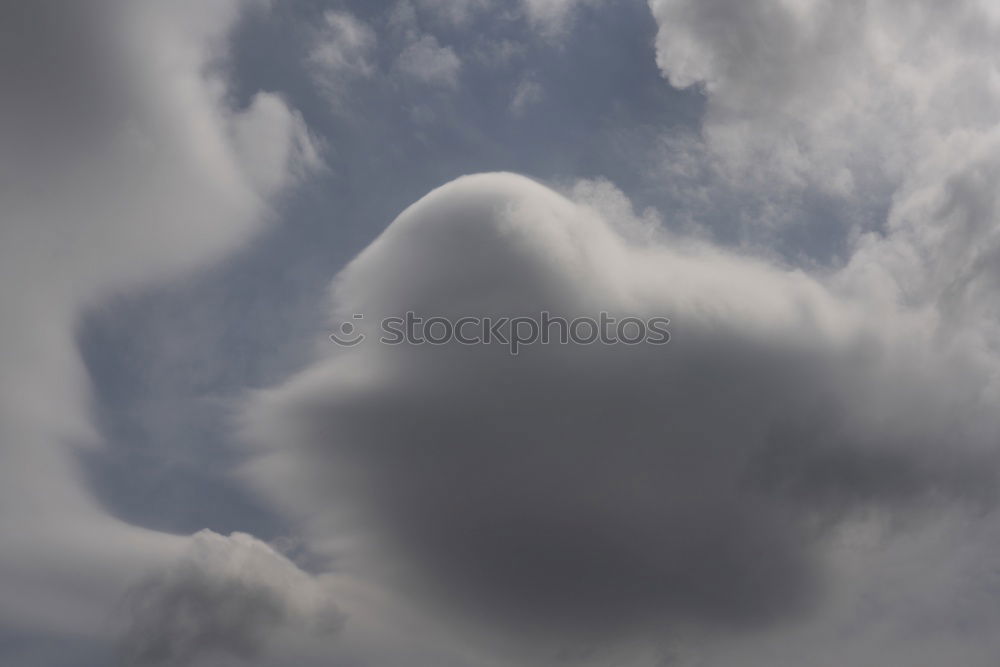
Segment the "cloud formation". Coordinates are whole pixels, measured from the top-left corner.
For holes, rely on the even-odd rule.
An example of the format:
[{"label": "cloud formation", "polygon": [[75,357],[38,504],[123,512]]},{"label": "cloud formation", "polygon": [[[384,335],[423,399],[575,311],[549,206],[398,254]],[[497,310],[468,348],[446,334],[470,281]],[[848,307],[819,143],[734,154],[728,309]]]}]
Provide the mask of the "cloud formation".
[{"label": "cloud formation", "polygon": [[304,573],[289,560],[252,536],[237,533],[227,537],[203,530],[192,537],[183,554],[162,571],[150,575],[130,590],[123,613],[127,618],[120,648],[122,662],[130,666],[217,664],[231,658],[249,661],[261,655],[275,635],[292,631],[308,634],[329,635],[338,632],[346,619],[329,598],[321,582]]},{"label": "cloud formation", "polygon": [[0,82],[10,100],[0,115],[0,226],[0,301],[4,315],[0,330],[0,563],[0,624],[14,632],[101,633],[103,614],[136,572],[174,556],[185,540],[127,525],[110,516],[89,491],[74,459],[79,447],[100,447],[92,421],[88,377],[79,357],[75,338],[79,315],[102,300],[193,270],[243,245],[268,219],[270,201],[319,160],[301,120],[277,95],[260,93],[239,109],[232,104],[222,66],[229,33],[241,15],[241,4],[227,0],[198,3],[105,1],[85,5],[44,2],[5,2],[0,14],[4,58],[0,58]]},{"label": "cloud formation", "polygon": [[[948,245],[972,250],[967,239],[941,244],[939,236],[969,233],[969,226],[938,220],[946,205],[926,209],[931,200],[944,200],[951,183],[968,180],[967,169],[989,169],[996,141],[995,121],[1000,113],[1000,91],[994,75],[1000,60],[995,47],[1000,21],[993,3],[969,0],[944,7],[938,3],[885,0],[840,2],[650,0],[649,5],[657,24],[656,61],[666,79],[676,87],[700,87],[708,103],[694,150],[717,179],[710,185],[719,197],[728,188],[738,188],[744,205],[756,198],[771,202],[767,217],[784,225],[816,224],[814,218],[788,206],[789,194],[808,189],[833,197],[853,230],[846,261],[867,232],[895,232],[894,245],[906,238],[907,252],[943,261]],[[912,266],[905,276],[893,276],[913,291],[921,280]],[[904,269],[899,259],[882,256],[889,273]],[[970,192],[976,199],[989,195]]]},{"label": "cloud formation", "polygon": [[531,626],[577,638],[644,636],[677,621],[747,629],[812,607],[823,588],[822,554],[837,525],[876,509],[911,517],[943,507],[990,507],[993,502],[996,418],[981,392],[983,377],[939,331],[933,313],[900,308],[893,302],[843,295],[834,284],[670,236],[640,244],[618,230],[648,228],[629,214],[611,223],[604,212],[571,201],[528,179],[506,173],[464,177],[429,194],[405,211],[334,282],[335,322],[363,313],[368,324],[408,311],[456,318],[466,315],[595,314],[671,317],[673,338],[667,347],[533,347],[512,358],[500,347],[362,345],[334,351],[283,386],[260,394],[247,410],[244,432],[262,448],[250,475],[265,491],[307,522],[320,544],[365,526],[360,567],[450,608],[523,633]]},{"label": "cloud formation", "polygon": [[[346,2],[333,9],[302,3],[180,2],[100,0],[83,7],[13,1],[0,10],[0,83],[8,93],[0,116],[0,583],[0,662],[85,664],[74,642],[107,642],[106,611],[123,599],[122,658],[127,664],[468,666],[855,665],[994,667],[1000,594],[994,572],[1000,383],[996,261],[999,14],[990,1],[653,0],[628,4],[582,0]],[[95,493],[76,467],[79,447],[100,448],[89,383],[100,380],[101,353],[80,363],[80,316],[110,299],[197,271],[248,245],[302,175],[320,164],[314,132],[339,156],[321,184],[286,207],[293,230],[250,248],[244,267],[196,283],[219,291],[178,319],[169,308],[130,332],[134,340],[174,319],[156,342],[142,340],[141,373],[186,376],[172,392],[266,350],[270,371],[309,352],[274,355],[270,343],[295,348],[312,318],[294,324],[333,266],[415,199],[333,282],[331,328],[364,314],[365,344],[342,350],[324,340],[312,364],[280,385],[254,394],[241,415],[241,435],[251,446],[245,477],[284,517],[302,552],[294,560],[247,534],[176,536],[125,524]],[[379,319],[408,312],[449,317],[538,315],[670,317],[669,346],[530,345],[513,358],[505,345],[384,346],[377,343]],[[217,412],[198,395],[159,401],[142,417],[154,465],[170,458],[191,411]],[[202,445],[200,431],[185,448],[193,469],[213,468],[184,504],[196,521],[226,469]],[[241,330],[238,345],[207,346],[184,326],[203,317]],[[228,321],[247,301],[213,312],[235,282],[262,313]],[[454,176],[497,167],[537,174],[553,186],[509,173]],[[211,515],[254,525],[252,507]],[[233,372],[229,393],[267,376]],[[184,342],[154,360],[159,346],[179,334]],[[173,498],[190,488],[161,475]],[[267,308],[294,291],[295,308]],[[270,316],[267,334],[245,325]],[[130,408],[111,397],[106,413]]]},{"label": "cloud formation", "polygon": [[345,84],[355,77],[367,77],[372,75],[376,67],[372,60],[374,50],[377,44],[377,37],[373,29],[350,13],[330,10],[323,14],[323,27],[315,36],[309,59],[316,77],[325,91],[332,97],[343,94]]},{"label": "cloud formation", "polygon": [[424,34],[407,46],[400,54],[396,62],[397,69],[408,77],[423,83],[453,87],[457,84],[457,78],[462,63],[450,47],[441,45],[433,35]]}]

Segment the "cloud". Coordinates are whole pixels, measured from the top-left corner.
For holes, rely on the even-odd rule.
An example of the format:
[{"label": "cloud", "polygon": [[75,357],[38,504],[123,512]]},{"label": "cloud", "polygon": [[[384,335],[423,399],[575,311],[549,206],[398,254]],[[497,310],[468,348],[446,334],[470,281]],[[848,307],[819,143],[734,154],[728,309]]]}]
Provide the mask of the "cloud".
[{"label": "cloud", "polygon": [[[657,62],[664,76],[675,86],[701,86],[707,105],[700,139],[678,141],[665,153],[666,173],[698,193],[688,200],[696,217],[723,202],[721,213],[753,228],[754,207],[762,207],[766,224],[815,229],[831,223],[790,203],[808,191],[826,193],[843,226],[836,232],[845,246],[832,263],[844,266],[837,279],[854,293],[880,291],[886,299],[937,312],[950,335],[961,336],[967,351],[979,350],[989,393],[997,390],[996,362],[987,340],[996,335],[998,320],[994,297],[997,201],[990,177],[998,171],[996,121],[1000,116],[999,54],[995,46],[1000,29],[1000,17],[992,3],[969,0],[944,8],[936,3],[865,2],[819,3],[652,0],[649,4],[658,25]],[[747,230],[744,237],[765,245],[769,236]]]},{"label": "cloud", "polygon": [[518,83],[515,89],[510,105],[511,114],[518,116],[524,113],[527,108],[539,102],[544,97],[544,90],[537,82],[529,78],[525,78]]},{"label": "cloud", "polygon": [[523,0],[507,5],[491,0],[413,0],[409,2],[402,0],[399,4],[407,4],[419,10],[427,16],[440,22],[454,26],[465,27],[473,20],[484,15],[490,15],[505,21],[516,18],[525,20],[532,30],[548,38],[564,33],[567,29],[575,11],[581,6],[599,4],[594,0]]},{"label": "cloud", "polygon": [[493,0],[415,0],[416,4],[421,10],[438,19],[455,26],[465,27],[472,20],[484,12],[493,9]]},{"label": "cloud", "polygon": [[434,35],[424,34],[405,47],[396,60],[396,69],[407,77],[422,83],[453,88],[457,85],[461,62],[452,48],[440,45]]},{"label": "cloud", "polygon": [[[995,665],[996,444],[1000,367],[997,362],[997,13],[990,2],[717,0],[651,0],[658,66],[670,85],[696,89],[706,105],[701,127],[663,136],[660,170],[649,173],[684,206],[636,214],[628,197],[602,178],[578,182],[563,194],[512,173],[457,179],[420,199],[337,276],[332,324],[364,312],[369,342],[349,350],[325,348],[310,368],[253,398],[242,417],[245,437],[254,447],[246,476],[306,531],[310,555],[339,573],[315,577],[249,535],[179,537],[140,529],[111,518],[76,471],[74,449],[100,446],[75,335],[81,313],[109,298],[190,273],[246,245],[274,214],[272,204],[321,158],[303,121],[280,95],[235,90],[228,38],[244,11],[241,2],[97,1],[84,9],[22,2],[0,9],[0,81],[9,95],[0,115],[0,306],[0,583],[0,623],[12,632],[105,637],[104,613],[136,577],[124,654],[138,664],[492,664],[574,664],[886,665]],[[460,122],[459,159],[448,161],[449,139],[402,124],[386,152],[372,155],[357,136],[382,137],[406,112],[419,122],[490,106],[515,113],[542,93],[553,110],[588,86],[567,57],[468,105],[454,93],[460,80],[477,96],[476,48],[502,71],[540,54],[525,27],[550,40],[563,35],[581,1],[522,2],[515,10],[489,1],[397,3],[395,13],[327,11],[308,48],[310,76],[333,99],[361,81],[374,80],[354,101],[370,130],[352,138],[364,154],[343,183],[375,194],[410,146],[430,151],[420,164],[450,179],[484,153],[464,152],[473,142],[512,136],[503,121],[494,135]],[[502,347],[390,347],[373,344],[378,318],[408,311],[455,316],[471,314],[664,315],[671,319],[672,342],[664,347],[532,346],[513,359]],[[552,168],[600,170],[576,145],[591,119],[613,138],[623,117],[653,135],[660,96],[624,101],[562,128],[534,126],[493,161],[521,152]],[[821,227],[830,221],[802,208],[810,196],[830,205],[843,243],[821,269],[795,270],[780,259],[747,256],[794,227]],[[661,225],[704,224],[708,213],[741,228],[745,254],[666,232]],[[527,145],[553,130],[571,144],[542,156],[556,141]],[[496,20],[484,43],[458,34]],[[632,91],[656,82],[636,74]],[[383,210],[348,202],[345,211]]]},{"label": "cloud", "polygon": [[565,31],[574,11],[585,4],[594,4],[594,0],[522,0],[522,6],[528,20],[536,29],[549,36]]},{"label": "cloud", "polygon": [[291,632],[326,635],[338,632],[346,619],[324,590],[322,582],[301,571],[296,565],[264,543],[248,535],[237,533],[225,537],[206,530],[192,536],[183,554],[165,570],[149,575],[130,590],[123,613],[128,618],[120,647],[122,660],[129,666],[217,664],[228,658],[250,660],[262,655],[275,635]]},{"label": "cloud", "polygon": [[[450,89],[457,86],[462,63],[454,48],[442,46],[435,35],[422,29],[416,5],[403,1],[395,4],[382,19],[369,23],[346,11],[329,10],[324,13],[322,28],[313,31],[313,44],[305,61],[314,81],[339,111],[346,111],[351,84],[369,80],[376,88],[390,86],[395,81],[407,81]],[[463,23],[480,8],[474,2],[467,5],[449,5],[421,2],[419,6],[422,14],[446,19],[446,23]],[[380,52],[383,48],[395,54],[390,71],[381,71],[379,67]],[[386,35],[381,41],[375,27],[382,28]]]},{"label": "cloud", "polygon": [[990,573],[997,542],[996,515],[986,517],[945,511],[918,528],[895,525],[891,517],[875,513],[842,529],[824,554],[832,582],[827,601],[819,612],[764,632],[739,636],[687,636],[673,644],[680,665],[712,664],[722,667],[760,667],[777,664],[814,665],[845,664],[875,664],[928,667],[951,661],[985,667],[995,662],[998,647],[993,628],[998,616],[996,578]]},{"label": "cloud", "polygon": [[198,3],[106,1],[81,6],[47,2],[8,2],[0,12],[3,49],[0,83],[12,100],[0,114],[0,189],[0,225],[3,229],[0,259],[0,448],[0,576],[5,594],[0,601],[0,625],[22,631],[100,635],[103,614],[134,573],[173,557],[183,539],[129,526],[108,515],[81,478],[75,458],[78,448],[101,446],[91,419],[89,379],[79,357],[75,337],[80,314],[105,299],[192,271],[244,245],[272,216],[270,202],[320,160],[300,117],[274,94],[259,93],[240,109],[232,106],[223,67],[229,33],[240,17],[241,4],[225,0]]},{"label": "cloud", "polygon": [[[377,240],[342,271],[334,283],[335,322],[363,312],[371,339],[353,349],[335,349],[281,387],[259,393],[246,410],[243,432],[260,450],[248,474],[271,497],[306,523],[317,545],[352,540],[344,562],[447,609],[502,628],[598,641],[653,635],[677,621],[712,628],[759,628],[817,605],[824,591],[823,556],[837,529],[877,510],[912,518],[943,509],[993,507],[996,423],[984,385],[991,370],[978,370],[958,339],[945,335],[935,312],[901,307],[894,301],[842,293],[839,285],[667,235],[639,242],[618,230],[649,230],[607,186],[583,185],[580,194],[593,205],[575,203],[526,178],[505,173],[464,177],[430,193],[401,214]],[[543,310],[568,315],[669,316],[673,338],[669,346],[533,346],[514,358],[497,346],[387,346],[376,343],[378,320],[410,311],[443,316],[536,314]]]},{"label": "cloud", "polygon": [[375,71],[374,52],[377,45],[377,37],[375,31],[368,25],[350,13],[329,10],[323,14],[323,27],[315,37],[315,43],[308,57],[315,77],[328,95],[335,97],[344,93],[344,86],[356,77],[366,78],[372,76]]},{"label": "cloud", "polygon": [[708,103],[701,129],[707,156],[724,180],[745,186],[751,193],[775,196],[790,188],[812,188],[829,195],[850,199],[839,204],[861,211],[857,221],[866,232],[884,223],[885,205],[897,192],[902,195],[930,177],[940,181],[962,162],[948,159],[961,147],[992,140],[994,120],[1000,111],[1000,90],[993,75],[1000,60],[994,46],[1000,23],[992,3],[968,0],[945,7],[933,2],[785,2],[781,0],[690,2],[686,0],[650,0],[649,5],[658,26],[655,58],[664,76],[674,87],[700,87]]}]

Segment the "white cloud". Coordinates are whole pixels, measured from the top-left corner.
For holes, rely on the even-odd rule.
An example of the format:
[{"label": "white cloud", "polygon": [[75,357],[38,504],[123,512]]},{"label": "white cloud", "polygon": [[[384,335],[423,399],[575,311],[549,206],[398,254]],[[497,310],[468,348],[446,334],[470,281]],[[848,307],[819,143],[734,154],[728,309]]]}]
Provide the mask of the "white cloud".
[{"label": "white cloud", "polygon": [[[650,6],[659,26],[656,59],[664,75],[676,86],[703,85],[708,100],[701,142],[685,153],[670,149],[668,160],[686,155],[711,176],[700,192],[706,201],[725,199],[727,187],[739,193],[730,205],[735,218],[753,197],[780,211],[789,192],[811,187],[832,195],[844,211],[854,211],[843,273],[838,278],[856,292],[875,291],[911,307],[937,308],[952,330],[964,329],[967,349],[980,349],[989,358],[1000,315],[992,295],[995,283],[992,259],[998,255],[996,236],[997,202],[991,176],[999,170],[996,123],[1000,120],[1000,19],[992,3],[968,0],[946,6],[931,2],[904,3],[893,0],[835,3],[762,0],[756,2],[651,0]],[[784,213],[785,224],[809,224],[799,215]],[[999,385],[995,375],[988,380],[994,392]]]},{"label": "white cloud", "polygon": [[137,571],[172,558],[185,539],[130,527],[110,516],[87,489],[74,460],[76,446],[101,446],[91,422],[88,376],[80,361],[75,338],[78,316],[100,300],[190,271],[241,246],[270,218],[269,201],[318,160],[301,119],[274,94],[257,94],[246,109],[231,109],[219,60],[227,52],[228,33],[239,17],[241,4],[228,0],[204,2],[110,2],[69,7],[43,2],[12,6],[3,21],[5,46],[14,54],[46,52],[46,59],[10,57],[0,65],[0,81],[12,100],[0,118],[2,193],[0,200],[0,299],[5,317],[0,325],[0,539],[5,547],[0,552],[0,624],[17,631],[102,634],[104,614]]},{"label": "white cloud", "polygon": [[229,657],[247,661],[266,656],[271,645],[285,635],[285,641],[307,639],[310,635],[322,637],[338,633],[347,618],[333,602],[324,582],[307,574],[272,548],[249,535],[238,533],[225,537],[209,531],[203,531],[191,537],[181,556],[167,567],[146,576],[129,591],[122,613],[125,626],[120,648],[122,657],[128,665],[215,665]]},{"label": "white cloud", "polygon": [[313,75],[331,98],[344,94],[346,85],[353,79],[358,77],[365,78],[372,76],[376,72],[375,52],[377,45],[377,37],[375,31],[368,25],[349,13],[329,10],[323,14],[324,25],[315,37],[315,43],[309,55],[309,62],[313,69]]},{"label": "white cloud", "polygon": [[709,100],[703,131],[707,148],[723,161],[731,176],[772,187],[781,183],[804,184],[870,202],[885,200],[897,188],[912,180],[939,151],[970,133],[986,137],[1000,110],[1000,80],[995,74],[1000,55],[995,47],[998,22],[988,3],[970,0],[943,7],[940,3],[887,0],[837,3],[781,0],[692,2],[685,0],[650,0],[649,5],[660,29],[656,41],[657,62],[666,78],[676,87],[702,86]]}]

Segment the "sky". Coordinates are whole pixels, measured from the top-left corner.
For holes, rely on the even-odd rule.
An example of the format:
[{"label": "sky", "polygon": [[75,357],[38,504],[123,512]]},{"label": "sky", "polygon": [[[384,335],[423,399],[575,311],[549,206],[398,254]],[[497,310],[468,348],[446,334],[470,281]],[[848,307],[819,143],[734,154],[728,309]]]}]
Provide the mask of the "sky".
[{"label": "sky", "polygon": [[[0,557],[0,664],[16,667],[863,667],[994,667],[1000,659],[1000,495],[1000,6],[993,0],[279,0],[11,0],[0,5]],[[569,321],[613,319],[616,340],[536,340],[542,314]],[[410,315],[425,318],[424,339],[386,340],[386,324]],[[451,335],[432,344],[430,318]]]}]

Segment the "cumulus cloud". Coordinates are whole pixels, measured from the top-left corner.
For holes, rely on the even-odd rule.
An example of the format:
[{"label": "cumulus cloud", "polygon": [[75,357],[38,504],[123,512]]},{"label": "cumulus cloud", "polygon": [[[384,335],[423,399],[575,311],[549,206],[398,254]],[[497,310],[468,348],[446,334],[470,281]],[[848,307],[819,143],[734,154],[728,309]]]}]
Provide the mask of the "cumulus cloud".
[{"label": "cumulus cloud", "polygon": [[987,387],[991,369],[979,369],[932,311],[904,308],[880,295],[845,295],[834,280],[824,281],[673,237],[639,242],[618,230],[648,229],[607,186],[584,185],[579,191],[591,204],[575,203],[532,181],[507,173],[462,178],[433,192],[403,212],[334,282],[335,320],[363,313],[368,324],[409,311],[443,316],[532,315],[544,310],[572,317],[598,313],[670,317],[674,337],[668,346],[536,346],[514,357],[498,346],[385,346],[373,342],[334,351],[283,386],[259,394],[247,409],[244,432],[261,448],[250,477],[329,544],[365,526],[347,562],[446,607],[522,633],[537,624],[562,637],[619,638],[655,633],[676,622],[716,627],[756,628],[814,606],[823,590],[824,553],[837,527],[877,510],[911,518],[951,507],[972,509],[993,506],[996,424]]},{"label": "cumulus cloud", "polygon": [[[694,209],[704,211],[709,190],[721,200],[731,188],[741,193],[727,201],[727,213],[736,218],[762,199],[769,214],[778,209],[784,224],[802,227],[824,224],[787,203],[786,193],[812,189],[828,193],[848,223],[839,281],[854,292],[880,292],[888,299],[937,312],[952,335],[962,336],[967,350],[980,350],[984,368],[996,366],[987,340],[995,336],[998,320],[993,290],[997,208],[991,177],[997,170],[996,120],[1000,118],[999,53],[996,47],[1000,18],[992,3],[970,0],[945,7],[931,2],[903,3],[890,1],[820,3],[651,0],[649,5],[658,24],[657,61],[665,77],[676,86],[701,86],[708,102],[700,139],[680,142],[666,152],[668,161],[679,158],[680,169],[668,167],[666,173],[695,172],[703,180]],[[990,369],[984,382],[996,392],[996,373]]]},{"label": "cumulus cloud", "polygon": [[708,98],[702,129],[704,148],[723,178],[773,196],[784,188],[810,187],[834,196],[849,197],[851,205],[863,211],[859,221],[865,232],[884,223],[884,208],[895,192],[906,195],[922,181],[947,179],[963,161],[949,158],[973,145],[992,142],[994,120],[1000,110],[1000,89],[996,84],[998,15],[991,3],[971,0],[945,6],[931,2],[904,3],[891,0],[828,2],[649,0],[658,28],[655,59],[667,80],[676,87],[699,86]]},{"label": "cumulus cloud", "polygon": [[4,57],[0,59],[0,82],[10,99],[0,114],[0,226],[0,300],[4,315],[0,331],[0,575],[4,591],[0,604],[0,624],[16,632],[101,633],[103,614],[135,571],[170,558],[183,546],[183,539],[127,526],[110,516],[90,494],[76,467],[75,447],[100,445],[91,420],[88,378],[79,358],[75,337],[79,315],[102,299],[188,272],[241,246],[267,221],[272,198],[320,160],[301,119],[276,95],[260,93],[242,109],[232,106],[223,67],[229,32],[240,17],[241,4],[227,0],[202,3],[120,2],[109,0],[85,5],[44,2],[7,2],[0,13]]},{"label": "cumulus cloud", "polygon": [[327,635],[338,632],[346,619],[330,598],[322,582],[301,571],[296,565],[266,544],[246,534],[235,533],[227,538],[207,530],[192,536],[183,554],[165,569],[147,576],[130,590],[122,612],[127,618],[120,649],[122,661],[129,666],[217,664],[228,659],[252,660],[261,655],[276,635],[291,633]]}]

